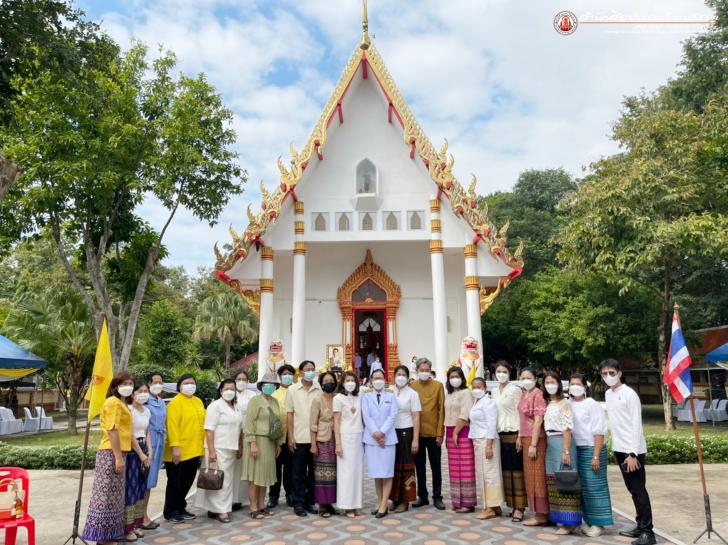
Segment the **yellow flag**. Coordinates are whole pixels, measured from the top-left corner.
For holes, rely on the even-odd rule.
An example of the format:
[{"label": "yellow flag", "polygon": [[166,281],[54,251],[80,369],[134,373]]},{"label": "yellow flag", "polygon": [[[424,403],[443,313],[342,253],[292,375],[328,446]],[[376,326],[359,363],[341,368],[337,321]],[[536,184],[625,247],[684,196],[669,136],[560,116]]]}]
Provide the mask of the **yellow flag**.
[{"label": "yellow flag", "polygon": [[108,388],[113,376],[113,371],[111,353],[106,320],[104,319],[95,357],[92,375],[91,383],[85,397],[86,400],[90,401],[88,415],[89,422],[99,414],[106,398]]}]

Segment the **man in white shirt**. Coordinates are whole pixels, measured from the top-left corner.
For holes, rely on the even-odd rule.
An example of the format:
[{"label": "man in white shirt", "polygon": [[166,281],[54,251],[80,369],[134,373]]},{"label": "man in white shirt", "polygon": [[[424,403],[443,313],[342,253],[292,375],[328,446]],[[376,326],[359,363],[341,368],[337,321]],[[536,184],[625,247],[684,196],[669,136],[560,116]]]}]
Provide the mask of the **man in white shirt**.
[{"label": "man in white shirt", "polygon": [[636,392],[621,381],[622,374],[620,365],[614,358],[601,361],[600,368],[602,379],[609,388],[605,393],[605,397],[612,438],[612,449],[621,471],[626,486],[632,497],[636,512],[636,527],[627,531],[621,531],[620,535],[637,538],[631,544],[636,545],[653,545],[657,542],[653,529],[651,503],[646,487],[645,456],[647,450],[642,425],[641,402]]}]

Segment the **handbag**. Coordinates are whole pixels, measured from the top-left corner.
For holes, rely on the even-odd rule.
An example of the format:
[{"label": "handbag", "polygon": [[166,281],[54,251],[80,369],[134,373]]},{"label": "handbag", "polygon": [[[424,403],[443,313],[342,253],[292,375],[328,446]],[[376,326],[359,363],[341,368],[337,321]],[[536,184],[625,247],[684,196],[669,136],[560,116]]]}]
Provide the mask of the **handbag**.
[{"label": "handbag", "polygon": [[23,505],[23,492],[15,479],[5,478],[0,481],[0,488],[7,488],[4,490],[0,491],[0,520],[8,520],[22,517],[24,512]]},{"label": "handbag", "polygon": [[212,491],[222,489],[224,478],[224,472],[217,468],[217,463],[212,463],[206,468],[200,470],[197,482],[197,488]]},{"label": "handbag", "polygon": [[580,478],[577,470],[572,468],[562,463],[559,470],[555,471],[554,475],[555,477],[555,484],[558,491],[563,492],[579,492],[581,488]]},{"label": "handbag", "polygon": [[273,411],[269,406],[269,422],[268,437],[275,442],[278,442],[283,436],[283,427],[279,417]]}]

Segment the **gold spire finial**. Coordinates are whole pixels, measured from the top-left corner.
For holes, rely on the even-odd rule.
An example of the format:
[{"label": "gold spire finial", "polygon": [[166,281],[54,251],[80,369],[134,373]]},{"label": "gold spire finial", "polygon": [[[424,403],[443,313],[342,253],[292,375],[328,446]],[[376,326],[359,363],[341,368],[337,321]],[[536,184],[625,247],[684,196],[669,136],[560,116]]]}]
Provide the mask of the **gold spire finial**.
[{"label": "gold spire finial", "polygon": [[368,23],[367,4],[367,0],[363,0],[362,28],[362,38],[360,44],[360,49],[364,50],[368,49],[371,43],[368,33]]}]

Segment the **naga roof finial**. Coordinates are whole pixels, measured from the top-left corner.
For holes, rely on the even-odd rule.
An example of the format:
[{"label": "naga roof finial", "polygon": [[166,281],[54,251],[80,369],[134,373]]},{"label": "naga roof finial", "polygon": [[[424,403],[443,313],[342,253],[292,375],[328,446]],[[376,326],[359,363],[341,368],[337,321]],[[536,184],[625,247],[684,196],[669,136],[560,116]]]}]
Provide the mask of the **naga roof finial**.
[{"label": "naga roof finial", "polygon": [[371,42],[368,32],[368,27],[367,0],[363,0],[362,26],[362,36],[360,44],[360,48],[363,50],[367,50],[370,46]]}]

